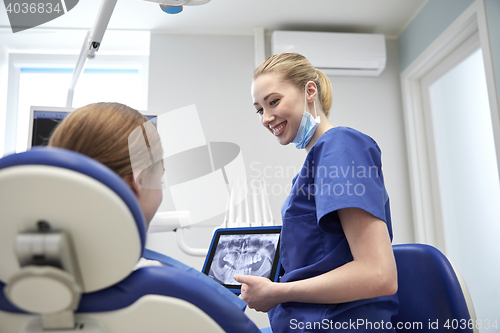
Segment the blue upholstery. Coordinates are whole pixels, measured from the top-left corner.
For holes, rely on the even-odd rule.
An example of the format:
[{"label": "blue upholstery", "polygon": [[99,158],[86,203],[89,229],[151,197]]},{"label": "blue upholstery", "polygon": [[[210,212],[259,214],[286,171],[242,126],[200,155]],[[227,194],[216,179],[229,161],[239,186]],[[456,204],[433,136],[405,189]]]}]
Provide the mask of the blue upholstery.
[{"label": "blue upholstery", "polygon": [[[452,320],[469,320],[470,316],[462,288],[452,266],[446,257],[437,249],[431,246],[422,244],[404,244],[393,246],[398,272],[398,293],[400,305],[399,314],[392,319],[393,326],[397,332],[409,332],[416,331],[424,333],[429,332],[435,333],[442,332],[472,332],[472,329],[460,329],[454,330],[445,328],[446,320],[451,326]],[[412,323],[422,323],[422,328],[398,329],[397,323],[405,324]],[[429,328],[429,323],[433,323],[438,320],[439,329]]]},{"label": "blue upholstery", "polygon": [[[90,313],[110,311],[126,308],[145,295],[162,295],[182,299],[196,306],[213,319],[225,332],[242,333],[260,332],[251,320],[245,315],[243,311],[217,292],[213,287],[191,274],[172,266],[152,266],[141,268],[132,272],[128,277],[114,285],[99,291],[83,294],[76,312],[85,313]],[[143,251],[146,237],[144,218],[140,207],[132,191],[113,171],[101,164],[83,155],[67,150],[55,148],[36,148],[27,152],[8,156],[0,160],[0,169],[22,165],[47,165],[70,169],[84,174],[94,178],[106,185],[118,194],[130,209],[136,221]],[[0,310],[5,312],[24,313],[9,302],[4,294],[4,284],[0,281]],[[164,331],[169,331],[167,326]]]},{"label": "blue upholstery", "polygon": [[[174,297],[190,302],[205,312],[227,332],[259,332],[259,330],[241,309],[222,296],[213,288],[198,278],[175,267],[168,267],[152,266],[138,269],[124,280],[113,286],[97,292],[83,294],[77,311],[86,313],[110,311],[121,309],[131,305],[141,297],[147,295],[161,295]],[[25,313],[10,304],[3,293],[4,284],[0,283],[0,310],[10,312]]]},{"label": "blue upholstery", "polygon": [[232,292],[228,289],[223,286],[203,273],[195,269],[176,260],[165,255],[148,249],[144,249],[143,258],[151,260],[155,260],[160,262],[165,265],[175,267],[183,271],[187,272],[191,275],[198,277],[203,280],[208,285],[212,286],[217,292],[230,301],[243,311],[247,308],[247,303],[237,296]]},{"label": "blue upholstery", "polygon": [[8,312],[21,313],[26,313],[13,305],[9,302],[4,294],[4,290],[5,284],[1,282],[0,283],[0,310]]}]

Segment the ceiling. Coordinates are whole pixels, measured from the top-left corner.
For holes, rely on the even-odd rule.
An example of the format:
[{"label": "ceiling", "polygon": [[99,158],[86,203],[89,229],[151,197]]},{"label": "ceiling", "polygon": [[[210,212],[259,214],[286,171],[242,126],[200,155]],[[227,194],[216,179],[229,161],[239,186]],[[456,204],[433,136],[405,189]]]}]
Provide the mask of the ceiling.
[{"label": "ceiling", "polygon": [[[292,30],[377,33],[385,34],[389,38],[396,38],[421,9],[428,0],[255,0],[213,0],[207,4],[199,6],[185,6],[182,13],[174,15],[164,14],[157,4],[140,0],[118,0],[107,31],[135,30],[177,34],[213,34],[252,35],[256,27],[264,28],[266,32],[277,30]],[[35,28],[13,34],[5,8],[0,8],[0,45],[11,52],[31,52],[56,49],[62,52],[79,52],[86,31],[93,26],[102,0],[80,0],[76,6],[66,14]],[[124,37],[125,41],[130,44],[134,39]]]}]

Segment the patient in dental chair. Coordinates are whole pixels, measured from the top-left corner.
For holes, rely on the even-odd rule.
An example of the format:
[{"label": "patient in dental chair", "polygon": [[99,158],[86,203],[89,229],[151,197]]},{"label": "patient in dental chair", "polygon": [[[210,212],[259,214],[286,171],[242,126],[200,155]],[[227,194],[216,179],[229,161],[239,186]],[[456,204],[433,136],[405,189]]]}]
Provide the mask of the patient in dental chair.
[{"label": "patient in dental chair", "polygon": [[[124,180],[134,193],[143,212],[147,229],[162,200],[162,188],[161,179],[164,171],[162,160],[163,152],[159,136],[153,126],[147,126],[148,119],[134,109],[120,103],[98,103],[85,106],[74,111],[58,125],[50,139],[49,146],[64,148],[75,151],[88,156],[103,164],[115,172]],[[136,268],[154,265],[164,265],[173,266],[196,276],[213,286],[220,293],[241,309],[245,309],[246,303],[224,287],[202,273],[167,256],[146,249]],[[137,150],[133,147],[143,147]],[[132,135],[137,132],[141,135]],[[146,131],[148,136],[143,135]]]}]

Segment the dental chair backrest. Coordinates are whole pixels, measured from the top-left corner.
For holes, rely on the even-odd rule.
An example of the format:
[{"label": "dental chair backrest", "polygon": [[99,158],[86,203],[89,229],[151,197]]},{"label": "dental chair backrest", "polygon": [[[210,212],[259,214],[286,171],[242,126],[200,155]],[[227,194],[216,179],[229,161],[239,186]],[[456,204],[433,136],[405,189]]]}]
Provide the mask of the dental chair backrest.
[{"label": "dental chair backrest", "polygon": [[444,254],[435,247],[424,244],[399,244],[393,246],[398,272],[398,285],[399,313],[391,319],[396,332],[447,333],[478,333],[475,311],[465,282],[458,271]]},{"label": "dental chair backrest", "polygon": [[115,173],[103,165],[81,154],[59,148],[37,148],[0,159],[0,332],[140,332],[260,332],[241,310],[198,279],[174,267],[158,266],[134,269],[144,250],[146,233],[143,215],[132,191]]}]

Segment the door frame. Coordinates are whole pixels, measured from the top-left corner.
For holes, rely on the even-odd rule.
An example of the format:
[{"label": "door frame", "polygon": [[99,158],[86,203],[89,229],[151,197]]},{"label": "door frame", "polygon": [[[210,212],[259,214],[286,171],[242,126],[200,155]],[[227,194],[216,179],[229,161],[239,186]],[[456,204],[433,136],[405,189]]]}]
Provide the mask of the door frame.
[{"label": "door frame", "polygon": [[435,246],[445,252],[444,230],[438,184],[436,178],[438,173],[435,157],[435,145],[430,113],[424,102],[424,93],[422,87],[422,80],[437,66],[474,35],[478,35],[483,54],[496,149],[497,161],[500,161],[500,123],[489,35],[484,4],[484,0],[477,0],[467,9],[415,60],[401,73],[401,79],[405,127],[409,165],[414,230],[416,242],[428,244]]}]

